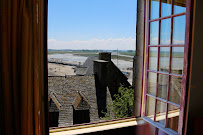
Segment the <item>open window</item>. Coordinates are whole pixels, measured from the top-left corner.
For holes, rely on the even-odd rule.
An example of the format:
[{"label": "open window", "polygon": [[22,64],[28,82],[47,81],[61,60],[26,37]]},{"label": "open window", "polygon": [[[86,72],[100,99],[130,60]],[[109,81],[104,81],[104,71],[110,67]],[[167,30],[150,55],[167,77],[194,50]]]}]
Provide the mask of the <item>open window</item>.
[{"label": "open window", "polygon": [[[202,24],[202,0],[196,0],[192,5],[194,4],[194,13],[191,9],[192,0],[182,1],[184,0],[146,0],[147,17],[146,22],[146,39],[145,45],[146,49],[145,56],[147,56],[145,61],[144,80],[144,90],[143,119],[150,123],[139,126],[135,126],[138,119],[132,118],[131,123],[127,123],[126,120],[119,120],[121,126],[111,125],[117,123],[114,121],[103,123],[99,123],[102,133],[106,130],[131,126],[131,128],[124,128],[120,130],[112,130],[114,134],[120,133],[128,134],[129,129],[138,131],[140,127],[142,131],[146,131],[147,126],[151,128],[153,125],[159,129],[168,134],[200,134],[202,121],[202,103],[203,99],[202,82],[202,60],[201,62],[202,52],[202,33],[203,29]],[[62,100],[70,105],[72,114],[73,104],[76,111],[81,107],[80,104],[84,106],[83,110],[87,112],[89,103],[92,108],[91,101],[84,99],[89,95],[84,93],[84,96],[79,96],[79,100],[73,100],[77,93],[78,88],[72,92],[61,92],[60,90],[69,90],[59,83],[54,91],[51,92],[48,99],[47,60],[47,25],[46,20],[47,10],[47,1],[29,0],[16,2],[9,0],[4,0],[0,5],[3,16],[0,16],[0,31],[2,34],[0,42],[0,63],[3,63],[0,67],[0,80],[1,120],[1,134],[20,134],[24,135],[31,134],[48,134],[48,115],[52,117],[53,127],[60,115],[56,112],[64,110]],[[61,96],[62,93],[68,94],[73,97],[68,101]],[[65,75],[62,79],[66,78],[66,81],[59,81],[65,84],[73,81]],[[107,64],[106,60],[96,60],[95,64]],[[48,105],[53,106],[53,112],[48,113]],[[82,75],[88,70],[81,70],[77,74]],[[83,82],[92,82],[85,79],[83,80],[79,77]],[[188,66],[191,66],[189,74],[188,72]],[[75,81],[76,86],[81,84]],[[190,55],[190,43],[192,46]],[[195,14],[193,19],[191,13]],[[111,89],[109,84],[107,89]],[[193,23],[193,27],[189,26]],[[191,55],[190,64],[189,57]],[[77,133],[81,133],[78,129]]]},{"label": "open window", "polygon": [[155,126],[166,133],[171,134],[182,134],[185,112],[185,106],[186,86],[188,85],[187,76],[188,68],[189,34],[188,36],[190,25],[190,0],[146,0],[146,9],[147,13],[146,24],[146,53],[144,83],[144,98],[143,119]]},{"label": "open window", "polygon": [[[133,64],[135,53],[136,17],[136,10],[137,0],[118,1],[100,0],[102,1],[80,0],[62,0],[59,2],[55,0],[49,0],[48,23],[48,92],[53,92],[55,96],[55,100],[61,105],[58,111],[58,127],[66,127],[81,124],[88,124],[101,122],[129,117],[133,117],[133,111],[134,89],[132,88],[133,74]],[[54,115],[50,115],[49,117],[54,117]],[[50,96],[54,97],[51,93]]]}]

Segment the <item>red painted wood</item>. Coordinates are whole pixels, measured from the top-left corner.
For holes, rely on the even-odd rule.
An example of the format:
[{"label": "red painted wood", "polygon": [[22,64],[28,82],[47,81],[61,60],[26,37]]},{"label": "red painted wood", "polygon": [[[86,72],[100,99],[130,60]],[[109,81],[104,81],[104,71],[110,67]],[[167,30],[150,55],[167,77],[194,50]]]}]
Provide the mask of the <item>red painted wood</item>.
[{"label": "red painted wood", "polygon": [[187,90],[189,83],[189,73],[188,75],[189,69],[189,62],[188,62],[190,58],[189,54],[191,41],[192,31],[191,33],[192,23],[192,6],[191,6],[193,1],[191,0],[187,0],[186,3],[186,22],[185,39],[184,57],[184,60],[183,74],[182,83],[181,100],[180,106],[181,104],[180,111],[178,132],[179,135],[186,134],[186,132],[184,132],[184,130],[186,127],[186,123],[187,123],[184,119],[186,116],[186,102]]},{"label": "red painted wood", "polygon": [[[161,21],[159,20],[158,36],[158,45],[160,45],[160,37],[161,25]],[[158,47],[158,51],[157,62],[157,71],[159,71],[159,63],[160,51],[160,47]],[[156,99],[155,97],[155,102],[154,117],[154,123],[156,121],[156,117],[157,103],[157,98]],[[157,97],[158,89],[159,74],[157,72],[156,85],[156,97]],[[159,19],[161,17],[161,0],[159,0]]]},{"label": "red painted wood", "polygon": [[[171,19],[171,27],[170,40],[170,44],[172,45],[173,40],[172,42],[173,36],[173,16]],[[169,101],[170,87],[170,78],[172,78],[168,74],[168,81],[167,96],[167,102]],[[172,54],[172,47],[171,45],[170,47],[170,54],[169,58],[170,56],[169,61],[169,74],[172,73],[171,72],[171,68]],[[166,128],[167,128],[168,118],[168,110],[169,104],[167,103],[166,112],[165,127]],[[171,15],[173,15],[174,4],[174,0],[172,0],[171,3]]]},{"label": "red painted wood", "polygon": [[173,76],[177,77],[182,78],[182,75],[178,74],[169,73],[160,71],[150,70],[146,70],[149,72],[156,73],[160,74]]},{"label": "red painted wood", "polygon": [[148,96],[153,97],[153,98],[168,104],[170,104],[174,106],[178,106],[176,107],[180,108],[180,105],[172,102],[170,101],[168,101],[164,99],[160,98],[150,94],[145,94]]},{"label": "red painted wood", "polygon": [[186,15],[186,12],[182,12],[184,13],[175,14],[168,16],[155,19],[151,20],[149,20],[149,22],[153,22],[156,21],[170,18],[179,16]]},{"label": "red painted wood", "polygon": [[184,47],[184,44],[179,44],[175,45],[171,44],[172,45],[147,45],[150,47]]},{"label": "red painted wood", "polygon": [[[189,54],[189,48],[191,32],[191,11],[192,13],[191,6],[191,0],[188,0],[186,6],[186,12],[177,14],[173,14],[174,4],[173,0],[172,1],[172,5],[171,16],[161,17],[161,4],[160,2],[159,13],[159,18],[151,20],[150,19],[150,0],[147,0],[147,14],[148,12],[147,21],[147,34],[146,32],[147,37],[146,42],[147,40],[146,49],[147,49],[146,54],[147,57],[145,71],[145,85],[144,83],[145,89],[144,87],[145,93],[145,98],[144,103],[145,107],[143,115],[146,116],[146,102],[147,96],[153,97],[156,101],[159,100],[164,102],[167,103],[165,125],[164,132],[167,126],[168,116],[168,108],[169,104],[179,107],[180,107],[179,125],[178,134],[183,134],[183,128],[185,128],[185,124],[184,120],[185,116],[185,99],[187,94],[188,78],[188,67],[189,69],[188,63],[189,57],[188,52]],[[148,69],[149,57],[149,47],[158,47],[158,59],[160,54],[160,47],[170,47],[169,64],[169,69],[168,73],[166,72],[162,72],[158,71],[159,70],[159,58],[158,60],[157,65],[158,63],[157,70],[157,71],[151,70]],[[173,18],[179,16],[183,16],[181,15],[186,15],[186,25],[185,40],[185,44],[175,45],[172,44],[173,34]],[[182,75],[176,74],[171,73],[172,52],[172,51],[172,47],[185,47],[184,50],[184,62],[183,73]],[[179,77],[182,78],[181,102],[180,105],[177,104],[170,101],[169,102],[170,84],[170,80],[171,76]],[[170,45],[160,45],[160,21],[167,18],[171,18],[171,30],[170,41]],[[167,96],[167,100],[157,97],[158,83],[158,75],[161,74],[168,75],[168,81]],[[158,45],[149,45],[149,41],[150,27],[149,22],[159,21],[159,30],[158,41]],[[149,72],[157,73],[157,77],[156,84],[157,82],[156,91],[156,96],[150,95],[152,94],[147,94],[147,93],[148,71]],[[152,124],[159,128],[162,128],[159,125],[152,121],[151,125]],[[156,102],[155,104],[155,114],[156,112]],[[154,121],[156,117],[154,114]]]},{"label": "red painted wood", "polygon": [[158,128],[164,132],[170,135],[171,135],[177,134],[178,133],[168,128],[165,128],[157,122],[153,122],[150,118],[146,117],[143,117],[143,119],[152,125]]},{"label": "red painted wood", "polygon": [[169,101],[166,103],[179,107],[180,109],[180,105],[170,101]]}]

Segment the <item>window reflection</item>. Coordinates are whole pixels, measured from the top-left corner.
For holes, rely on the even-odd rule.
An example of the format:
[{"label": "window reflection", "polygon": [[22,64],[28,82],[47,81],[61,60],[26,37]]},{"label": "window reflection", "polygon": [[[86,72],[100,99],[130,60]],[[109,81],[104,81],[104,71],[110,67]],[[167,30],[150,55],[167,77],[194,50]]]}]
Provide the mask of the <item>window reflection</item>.
[{"label": "window reflection", "polygon": [[162,102],[158,100],[157,101],[156,116],[156,121],[160,123],[161,125],[165,125],[165,124],[166,112],[165,114],[166,110],[166,103]]},{"label": "window reflection", "polygon": [[171,67],[171,73],[178,74],[182,74],[183,70],[184,55],[184,47],[174,47],[172,48],[172,52]]},{"label": "window reflection", "polygon": [[161,20],[161,27],[160,40],[160,44],[163,45],[169,45],[170,43],[171,28],[171,19],[163,19],[165,20]]},{"label": "window reflection", "polygon": [[185,40],[185,25],[186,17],[184,14],[183,16],[175,17],[174,16],[173,23],[173,44],[184,44]]},{"label": "window reflection", "polygon": [[152,95],[155,96],[156,96],[156,86],[157,74],[155,73],[149,72],[148,75],[148,85],[147,89],[148,89],[147,93]]},{"label": "window reflection", "polygon": [[176,14],[186,12],[186,0],[174,0],[174,14]]},{"label": "window reflection", "polygon": [[150,19],[154,19],[159,18],[159,2],[155,0],[151,0],[151,13],[150,11],[151,15],[150,13]]},{"label": "window reflection", "polygon": [[167,95],[168,81],[168,75],[159,74],[158,89],[157,97],[159,97],[166,100],[167,99]]},{"label": "window reflection", "polygon": [[[149,50],[147,55],[149,56],[148,65],[148,74],[146,84],[147,82],[147,90],[146,113],[152,121],[154,116],[156,122],[155,125],[171,129],[178,132],[178,124],[179,118],[181,97],[182,87],[182,79],[184,59],[185,30],[186,22],[186,14],[185,16],[186,8],[186,0],[173,0],[173,4],[171,0],[150,0],[150,16],[151,22],[149,19],[149,45]],[[151,93],[154,96],[149,97]],[[178,14],[182,12],[184,14]]]},{"label": "window reflection", "polygon": [[175,131],[178,131],[178,124],[179,118],[180,108],[170,104],[168,106],[168,116],[167,127]]},{"label": "window reflection", "polygon": [[171,76],[170,79],[170,88],[169,101],[174,102],[172,103],[180,104],[181,94],[182,82],[182,78]]},{"label": "window reflection", "polygon": [[166,72],[168,72],[169,68],[169,60],[170,48],[168,47],[160,47],[160,51],[159,62],[159,71]]},{"label": "window reflection", "polygon": [[171,0],[161,0],[162,4],[161,2],[161,17],[163,17],[171,15]]},{"label": "window reflection", "polygon": [[155,103],[155,99],[149,96],[147,96],[146,110],[146,115],[151,117],[148,117],[153,120],[154,120],[154,116],[153,118],[154,113]]},{"label": "window reflection", "polygon": [[151,70],[155,70],[156,72],[157,68],[158,54],[158,48],[156,47],[150,47],[149,50],[149,69]]},{"label": "window reflection", "polygon": [[151,22],[150,25],[150,45],[158,45],[158,38],[159,26],[158,28],[159,24],[158,21],[154,21],[156,22]]}]

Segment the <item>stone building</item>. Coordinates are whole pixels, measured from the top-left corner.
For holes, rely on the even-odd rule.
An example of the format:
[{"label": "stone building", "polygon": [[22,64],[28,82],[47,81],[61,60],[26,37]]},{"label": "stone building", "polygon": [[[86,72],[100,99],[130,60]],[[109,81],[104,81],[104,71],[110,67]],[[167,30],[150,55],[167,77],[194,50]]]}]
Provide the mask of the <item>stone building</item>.
[{"label": "stone building", "polygon": [[[101,112],[106,112],[106,107],[108,103],[106,102],[110,102],[114,99],[113,95],[118,93],[118,89],[122,83],[126,87],[130,87],[130,83],[126,80],[128,79],[114,64],[111,60],[111,53],[105,52],[99,54],[99,60],[95,60],[94,58],[88,59],[88,63],[92,64],[90,69],[93,70],[93,75],[82,75],[82,74],[74,76],[48,76],[49,102],[49,121],[50,127],[54,127],[69,126],[67,125],[86,123],[100,121],[99,118],[105,115]],[[89,73],[92,74],[90,70]]]},{"label": "stone building", "polygon": [[71,125],[73,124],[86,123],[90,122],[97,121],[99,120],[97,108],[96,92],[95,85],[94,76],[68,76],[66,77],[49,77],[48,81],[49,95],[49,103],[50,127],[65,126]]}]

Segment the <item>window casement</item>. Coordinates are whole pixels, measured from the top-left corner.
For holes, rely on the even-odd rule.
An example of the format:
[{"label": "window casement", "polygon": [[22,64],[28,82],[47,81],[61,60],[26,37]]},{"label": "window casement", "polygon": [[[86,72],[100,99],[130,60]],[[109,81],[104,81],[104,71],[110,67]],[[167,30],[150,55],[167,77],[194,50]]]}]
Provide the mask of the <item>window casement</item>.
[{"label": "window casement", "polygon": [[187,80],[188,64],[189,59],[188,55],[189,49],[189,40],[190,24],[191,0],[146,0],[146,7],[147,15],[145,20],[146,22],[146,33],[145,37],[146,39],[145,46],[146,50],[145,54],[146,58],[145,60],[144,75],[144,92],[143,115],[143,119],[168,134],[183,134],[185,112],[186,90],[188,82]]}]

